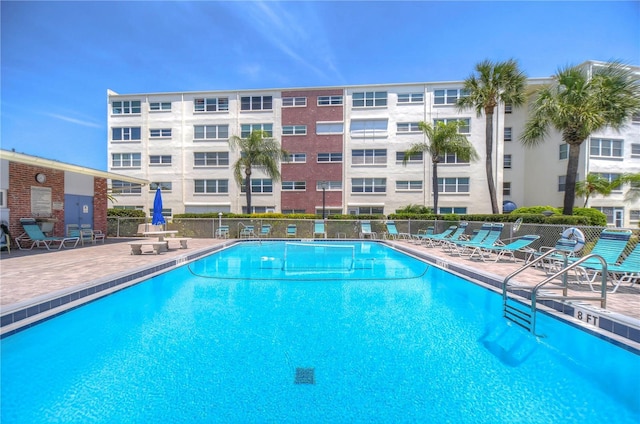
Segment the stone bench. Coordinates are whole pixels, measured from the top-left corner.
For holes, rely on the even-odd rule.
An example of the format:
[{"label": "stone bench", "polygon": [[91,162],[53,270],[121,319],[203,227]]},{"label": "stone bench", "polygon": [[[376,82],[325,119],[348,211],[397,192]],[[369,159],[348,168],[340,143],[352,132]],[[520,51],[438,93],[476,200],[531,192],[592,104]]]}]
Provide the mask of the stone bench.
[{"label": "stone bench", "polygon": [[132,241],[127,243],[131,246],[131,255],[142,255],[142,246],[151,246],[156,254],[158,254],[162,251],[166,251],[168,249],[168,245],[167,241],[147,240],[142,240],[138,241]]},{"label": "stone bench", "polygon": [[188,240],[191,240],[191,238],[185,237],[169,237],[164,239],[165,242],[178,241],[180,242],[180,248],[185,249],[186,249],[189,247],[187,246]]}]

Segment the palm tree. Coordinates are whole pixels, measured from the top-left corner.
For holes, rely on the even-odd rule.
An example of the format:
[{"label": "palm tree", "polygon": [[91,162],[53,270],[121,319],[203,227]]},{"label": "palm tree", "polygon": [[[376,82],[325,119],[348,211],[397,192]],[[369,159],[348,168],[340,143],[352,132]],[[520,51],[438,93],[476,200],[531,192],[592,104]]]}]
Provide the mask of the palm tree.
[{"label": "palm tree", "polygon": [[560,69],[554,76],[555,83],[541,89],[533,103],[521,140],[525,146],[534,146],[543,141],[551,127],[562,134],[562,140],[569,145],[569,154],[566,173],[563,215],[572,215],[575,198],[575,193],[581,144],[593,133],[608,126],[619,130],[632,115],[640,110],[640,79],[629,68],[618,62],[589,67],[573,66]]},{"label": "palm tree", "polygon": [[523,105],[526,100],[525,88],[526,84],[526,76],[519,68],[518,64],[515,60],[511,59],[504,62],[493,62],[486,60],[476,65],[475,73],[464,81],[464,89],[469,96],[461,96],[457,103],[459,110],[470,108],[475,108],[478,116],[485,114],[485,165],[489,192],[492,210],[494,214],[500,213],[493,174],[493,157],[494,119],[495,108],[501,103],[509,104],[515,107]]},{"label": "palm tree", "polygon": [[628,203],[632,203],[640,200],[640,173],[628,173],[624,174],[615,181],[620,185],[627,183],[631,184],[630,185],[629,190],[625,193],[624,201]]},{"label": "palm tree", "polygon": [[411,156],[415,155],[421,152],[427,152],[431,156],[432,166],[433,207],[435,213],[438,213],[438,174],[437,172],[438,164],[447,153],[452,154],[456,154],[458,158],[464,161],[476,160],[478,155],[473,146],[467,139],[465,135],[459,133],[458,128],[465,123],[461,121],[450,121],[446,123],[441,122],[431,125],[425,122],[419,122],[419,127],[426,136],[428,143],[425,142],[412,145],[404,154],[403,164],[406,165]]},{"label": "palm tree", "polygon": [[230,137],[229,142],[231,148],[240,150],[241,156],[233,165],[234,177],[237,182],[242,185],[244,180],[247,203],[247,213],[251,213],[251,177],[254,167],[262,167],[270,178],[275,181],[278,181],[280,177],[279,164],[281,160],[286,161],[288,157],[288,153],[282,149],[278,141],[270,137],[270,134],[261,130],[253,130],[246,139],[236,136]]},{"label": "palm tree", "polygon": [[596,173],[589,173],[584,181],[580,181],[576,183],[575,196],[580,197],[585,196],[585,201],[583,207],[587,208],[587,204],[590,197],[597,194],[604,196],[609,196],[614,188],[620,185],[618,179],[612,182]]}]

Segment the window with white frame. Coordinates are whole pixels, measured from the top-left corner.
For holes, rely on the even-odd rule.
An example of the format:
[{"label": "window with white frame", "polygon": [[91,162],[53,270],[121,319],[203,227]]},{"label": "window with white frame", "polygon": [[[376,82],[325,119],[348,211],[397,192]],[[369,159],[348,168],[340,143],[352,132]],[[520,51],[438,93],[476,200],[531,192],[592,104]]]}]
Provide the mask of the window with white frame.
[{"label": "window with white frame", "polygon": [[169,165],[172,163],[172,159],[171,155],[150,155],[149,157],[149,161],[150,165]]},{"label": "window with white frame", "polygon": [[285,135],[306,135],[307,133],[307,126],[305,125],[287,125],[282,127],[282,134]]},{"label": "window with white frame", "polygon": [[379,165],[386,164],[387,160],[387,149],[352,149],[352,165]]},{"label": "window with white frame", "polygon": [[510,104],[505,104],[504,107],[504,113],[507,114],[511,114],[513,109],[512,105]]},{"label": "window with white frame", "polygon": [[630,210],[630,220],[633,221],[640,221],[640,209],[636,209],[638,210]]},{"label": "window with white frame", "polygon": [[243,214],[250,213],[263,213],[274,212],[276,207],[272,206],[252,206],[251,208],[251,212],[249,212],[248,213],[246,205],[242,207],[242,212]]},{"label": "window with white frame", "polygon": [[512,127],[504,127],[504,136],[503,138],[505,142],[509,142],[512,141]]},{"label": "window with white frame", "polygon": [[507,154],[503,155],[503,168],[507,169],[511,169],[512,167],[512,155],[510,154]]},{"label": "window with white frame", "polygon": [[334,162],[338,163],[343,161],[343,154],[340,152],[320,152],[322,153],[318,153],[317,160],[318,163],[323,163]]},{"label": "window with white frame", "polygon": [[229,184],[228,183],[228,179],[195,179],[194,182],[194,193],[199,194],[217,194],[228,193]]},{"label": "window with white frame", "polygon": [[352,95],[352,104],[354,108],[363,107],[380,107],[387,106],[387,91],[381,91],[379,92],[354,92]]},{"label": "window with white frame", "polygon": [[150,192],[154,192],[159,188],[160,188],[162,192],[168,192],[172,191],[172,182],[151,182],[149,185],[149,190]]},{"label": "window with white frame", "polygon": [[462,159],[458,157],[457,153],[446,152],[438,157],[438,159],[439,163],[444,164],[469,164],[469,160],[467,159]]},{"label": "window with white frame", "polygon": [[640,113],[634,113],[631,118],[632,125],[633,124],[640,124]]},{"label": "window with white frame", "polygon": [[220,97],[216,98],[198,98],[194,99],[194,112],[227,112],[229,109],[229,99],[226,97]]},{"label": "window with white frame", "polygon": [[423,103],[424,101],[424,93],[399,93],[398,96],[398,104],[417,103]]},{"label": "window with white frame", "polygon": [[[251,187],[252,193],[273,193],[273,184],[272,179],[251,179]],[[242,192],[246,192],[244,182],[242,185]]]},{"label": "window with white frame", "polygon": [[386,178],[352,178],[351,182],[352,188],[351,193],[386,193]]},{"label": "window with white frame", "polygon": [[400,181],[396,181],[396,190],[399,191],[421,191],[423,187],[423,181],[419,180],[402,180]]},{"label": "window with white frame", "polygon": [[323,189],[321,184],[326,183],[325,190],[328,191],[341,191],[343,186],[341,180],[336,180],[338,181],[317,181],[316,186],[316,191],[322,191]]},{"label": "window with white frame", "polygon": [[141,167],[141,153],[112,153],[112,168],[124,168]]},{"label": "window with white frame", "polygon": [[285,191],[306,191],[306,182],[304,181],[283,181],[282,184],[282,190]]},{"label": "window with white frame", "polygon": [[136,206],[122,206],[114,205],[113,207],[114,209],[127,210],[144,210],[144,206],[140,205]]},{"label": "window with white frame", "polygon": [[316,135],[324,135],[343,134],[344,130],[344,122],[316,122]]},{"label": "window with white frame", "polygon": [[[610,183],[614,182],[617,179],[621,177],[621,173],[598,173],[598,175],[602,178],[606,180]],[[611,187],[613,191],[621,191],[622,189],[622,185],[618,185],[614,187]]]},{"label": "window with white frame", "polygon": [[503,182],[503,196],[510,196],[511,194],[511,182]]},{"label": "window with white frame", "polygon": [[273,103],[272,96],[245,96],[241,98],[241,110],[245,111],[272,110],[272,105]]},{"label": "window with white frame", "polygon": [[287,157],[287,162],[292,163],[306,163],[306,153],[290,153]]},{"label": "window with white frame", "polygon": [[468,96],[468,92],[463,89],[438,89],[434,91],[434,105],[455,105],[459,98]]},{"label": "window with white frame", "polygon": [[194,125],[194,140],[225,140],[229,138],[229,126],[225,124],[226,125]]},{"label": "window with white frame", "polygon": [[569,145],[566,143],[564,143],[559,145],[559,159],[562,160],[567,159],[568,157]]},{"label": "window with white frame", "polygon": [[[172,214],[172,209],[170,208],[162,208],[161,211],[162,216],[166,218],[170,219]],[[149,208],[148,213],[149,211],[149,216],[153,216],[154,210],[153,208]]]},{"label": "window with white frame", "polygon": [[141,114],[141,101],[137,100],[133,100],[129,101],[112,101],[112,114],[116,115],[125,114]]},{"label": "window with white frame", "polygon": [[399,133],[416,132],[420,132],[419,123],[417,122],[404,122],[400,123],[401,122],[397,123],[397,132]]},{"label": "window with white frame", "polygon": [[172,134],[172,129],[170,128],[165,128],[163,129],[150,129],[150,138],[170,138]]},{"label": "window with white frame", "polygon": [[590,157],[619,158],[623,156],[623,140],[595,138],[590,139]]},{"label": "window with white frame", "polygon": [[149,110],[153,112],[160,111],[170,111],[171,109],[172,103],[170,102],[150,102],[149,105]]},{"label": "window with white frame", "polygon": [[566,175],[560,175],[562,176],[558,176],[558,191],[560,192],[564,192],[566,187]]},{"label": "window with white frame", "polygon": [[282,214],[302,214],[306,213],[306,210],[304,209],[282,209]]},{"label": "window with white frame", "polygon": [[459,127],[458,128],[458,133],[463,134],[469,134],[470,132],[470,118],[446,118],[442,119],[434,119],[434,125],[438,123],[438,122],[442,122],[446,124],[449,122],[456,121],[460,121],[461,123]]},{"label": "window with white frame", "polygon": [[141,140],[141,127],[117,127],[112,129],[112,141],[137,141]]},{"label": "window with white frame", "polygon": [[376,119],[374,120],[351,120],[350,133],[352,138],[382,138],[388,136],[388,119]]},{"label": "window with white frame", "polygon": [[446,178],[438,178],[438,193],[469,193],[469,177],[448,177]]},{"label": "window with white frame", "polygon": [[7,208],[7,189],[0,189],[0,208]]},{"label": "window with white frame", "polygon": [[635,158],[640,157],[640,143],[632,143],[631,146],[631,156]]},{"label": "window with white frame", "polygon": [[194,152],[194,166],[197,167],[224,166],[229,166],[229,152]]},{"label": "window with white frame", "polygon": [[616,227],[621,227],[623,219],[624,213],[624,207],[594,207],[592,208],[598,210],[606,216],[608,225],[612,225]]},{"label": "window with white frame", "polygon": [[343,96],[341,95],[334,95],[330,96],[318,96],[317,101],[318,106],[334,106],[343,105]]},{"label": "window with white frame", "polygon": [[142,189],[142,185],[140,184],[123,181],[117,180],[112,180],[111,189],[113,195],[128,194],[141,194]]},{"label": "window with white frame", "polygon": [[273,137],[273,124],[269,123],[260,123],[258,124],[241,124],[241,138],[246,138],[250,136],[251,132],[256,131],[264,131],[267,137]]},{"label": "window with white frame", "polygon": [[439,213],[442,214],[456,214],[460,215],[467,214],[467,208],[465,207],[439,207]]},{"label": "window with white frame", "polygon": [[353,208],[349,208],[349,214],[352,215],[362,215],[383,214],[384,212],[384,207],[376,206],[360,206]]},{"label": "window with white frame", "polygon": [[[410,155],[407,159],[407,164],[416,163],[423,163],[423,152],[417,152],[414,154]],[[396,162],[399,163],[404,163],[405,153],[404,151],[399,151],[397,152],[396,153]]]},{"label": "window with white frame", "polygon": [[307,103],[307,98],[305,97],[283,97],[282,100],[282,106],[285,107],[306,107]]}]

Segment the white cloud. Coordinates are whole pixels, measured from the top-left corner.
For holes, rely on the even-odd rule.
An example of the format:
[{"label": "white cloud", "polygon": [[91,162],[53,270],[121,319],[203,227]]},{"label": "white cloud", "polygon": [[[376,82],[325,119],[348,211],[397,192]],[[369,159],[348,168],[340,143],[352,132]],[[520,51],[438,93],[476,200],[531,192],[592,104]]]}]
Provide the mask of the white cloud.
[{"label": "white cloud", "polygon": [[87,127],[96,128],[102,128],[104,125],[97,123],[93,122],[79,119],[68,116],[51,113],[44,113],[44,115],[57,119]]}]

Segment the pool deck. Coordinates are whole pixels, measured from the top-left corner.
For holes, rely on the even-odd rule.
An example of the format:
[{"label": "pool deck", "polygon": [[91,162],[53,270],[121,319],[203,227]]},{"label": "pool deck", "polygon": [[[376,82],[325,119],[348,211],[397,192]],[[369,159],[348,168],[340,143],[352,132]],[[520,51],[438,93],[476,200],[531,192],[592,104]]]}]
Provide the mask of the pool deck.
[{"label": "pool deck", "polygon": [[[45,300],[86,287],[91,287],[106,281],[115,281],[127,277],[129,286],[140,280],[220,248],[231,240],[215,239],[190,239],[187,249],[172,248],[160,254],[145,253],[141,255],[132,255],[128,242],[136,239],[124,238],[109,238],[104,243],[52,251],[44,249],[22,250],[12,249],[11,253],[0,252],[0,307],[3,318],[10,312],[25,309],[32,305],[41,304]],[[404,241],[391,241],[401,249],[412,252],[420,256],[432,258],[432,262],[470,270],[481,276],[488,276],[500,280],[522,266],[522,262],[489,262],[475,261],[450,255],[437,248],[429,248]],[[640,332],[640,285],[631,286],[623,283],[615,294],[608,294],[606,312],[618,316]],[[538,283],[546,277],[542,270],[531,268],[516,277],[519,283]],[[587,284],[570,284],[570,294],[593,294]],[[591,301],[596,309],[600,304]],[[120,284],[114,291],[126,286]],[[152,248],[146,246],[143,252]],[[52,305],[47,308],[55,309]]]}]

